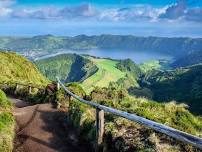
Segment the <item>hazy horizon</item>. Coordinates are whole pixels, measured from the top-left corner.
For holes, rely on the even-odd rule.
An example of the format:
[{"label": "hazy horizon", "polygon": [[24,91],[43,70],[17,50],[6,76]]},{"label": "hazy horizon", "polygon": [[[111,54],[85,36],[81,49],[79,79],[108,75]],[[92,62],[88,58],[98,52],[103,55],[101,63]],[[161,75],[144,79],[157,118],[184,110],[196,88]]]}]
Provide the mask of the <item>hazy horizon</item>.
[{"label": "hazy horizon", "polygon": [[70,37],[74,38],[72,37],[82,36],[82,35],[90,37],[93,36],[111,35],[114,36],[129,36],[140,37],[144,37],[146,38],[151,37],[166,38],[188,38],[197,39],[201,39],[202,37],[202,36],[200,37],[183,36],[155,36],[151,35],[145,36],[138,35],[128,34],[108,34],[104,33],[102,34],[91,34],[93,35],[85,34],[69,35],[62,35],[50,34],[46,34],[30,35],[0,35],[0,37],[12,37],[21,38],[25,37],[26,38],[30,38],[42,36],[47,36],[62,37]]}]

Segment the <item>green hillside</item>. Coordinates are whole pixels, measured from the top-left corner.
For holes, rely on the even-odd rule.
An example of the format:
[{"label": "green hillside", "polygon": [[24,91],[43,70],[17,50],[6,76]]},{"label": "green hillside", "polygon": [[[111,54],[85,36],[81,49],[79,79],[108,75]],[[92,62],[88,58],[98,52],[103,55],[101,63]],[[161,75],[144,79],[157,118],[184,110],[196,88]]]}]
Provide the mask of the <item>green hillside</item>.
[{"label": "green hillside", "polygon": [[49,82],[48,81],[38,70],[34,64],[29,61],[25,58],[15,53],[7,52],[1,52],[0,50],[0,83],[3,82],[13,81],[14,82],[29,83],[41,85],[45,85]]},{"label": "green hillside", "polygon": [[41,72],[51,80],[55,80],[57,75],[62,81],[69,82],[80,82],[83,88],[89,93],[96,87],[107,87],[112,86],[122,88],[139,87],[138,80],[141,74],[141,70],[133,61],[128,59],[126,60],[116,60],[99,58],[87,56],[83,56],[74,54],[63,54],[57,56],[44,59],[36,61],[35,63]]},{"label": "green hillside", "polygon": [[74,54],[66,54],[37,61],[36,63],[41,72],[49,78],[54,81],[56,76],[59,76],[61,80],[68,82],[79,82],[88,94],[95,88],[98,87],[102,88],[105,87],[107,88],[126,89],[130,95],[138,97],[146,97],[153,100],[161,102],[169,102],[173,100],[182,103],[188,104],[190,111],[196,114],[201,114],[202,100],[201,88],[202,84],[202,65],[198,65],[185,68],[181,68],[174,70],[164,70],[169,67],[167,67],[167,61],[152,61],[144,63],[140,65],[135,64],[131,59],[123,60],[115,60],[99,58],[87,56],[82,56]]},{"label": "green hillside", "polygon": [[126,73],[125,77],[118,80],[117,82],[113,83],[110,84],[110,87],[115,88],[121,89],[125,89],[130,90],[130,88],[137,88],[141,87],[139,85],[139,81],[142,75],[142,72],[139,66],[140,65],[135,64],[131,59],[126,59],[124,60],[119,60],[119,61],[116,66],[116,68],[120,70],[121,71]]},{"label": "green hillside", "polygon": [[108,87],[110,83],[111,82],[115,82],[122,78],[124,78],[126,74],[126,72],[123,72],[116,67],[116,66],[118,63],[118,61],[107,59],[99,59],[91,57],[88,57],[88,59],[89,59],[98,67],[98,71],[87,79],[82,82],[83,89],[84,87],[87,92],[88,92],[92,91],[94,87]]},{"label": "green hillside", "polygon": [[151,60],[140,64],[139,66],[142,72],[144,73],[148,73],[153,71],[154,70],[166,70],[171,68],[170,65],[169,61],[165,60]]},{"label": "green hillside", "polygon": [[[91,93],[88,97],[93,101],[97,103],[139,115],[146,118],[175,128],[183,131],[197,136],[202,137],[202,121],[199,117],[195,116],[189,112],[184,104],[176,104],[175,102],[163,103],[158,103],[154,101],[143,98],[137,98],[129,96],[124,90],[120,90],[113,88],[100,88],[96,87]],[[185,144],[182,144],[179,142],[162,134],[156,132],[148,128],[146,128],[141,125],[113,115],[106,112],[105,119],[105,127],[104,146],[106,151],[120,151],[124,152],[135,151],[144,151],[153,152],[158,151],[159,148],[163,149],[164,152],[179,152],[183,151],[196,152],[194,148]],[[78,139],[82,142],[86,141],[87,144],[93,144],[95,140],[95,109],[76,101],[70,102],[69,109],[69,118],[72,122],[74,126],[79,128],[80,138]],[[85,92],[79,86],[73,85],[68,85],[74,93],[78,94],[79,89],[79,96],[85,99]],[[60,90],[61,95],[64,90]]]},{"label": "green hillside", "polygon": [[185,103],[189,105],[189,109],[194,113],[202,115],[202,94],[201,89],[202,91],[202,66],[201,64],[193,66],[184,68],[179,68],[174,70],[168,71],[155,71],[148,73],[145,77],[144,83],[146,82],[148,87],[151,89],[154,95],[153,99],[159,101],[168,101],[175,100],[178,102]]},{"label": "green hillside", "polygon": [[45,76],[51,80],[56,80],[56,76],[58,76],[62,81],[69,82],[82,81],[84,80],[93,74],[98,70],[94,63],[87,59],[79,55],[73,54],[62,54],[64,55],[60,55],[53,57],[36,61],[35,63],[39,69]]}]

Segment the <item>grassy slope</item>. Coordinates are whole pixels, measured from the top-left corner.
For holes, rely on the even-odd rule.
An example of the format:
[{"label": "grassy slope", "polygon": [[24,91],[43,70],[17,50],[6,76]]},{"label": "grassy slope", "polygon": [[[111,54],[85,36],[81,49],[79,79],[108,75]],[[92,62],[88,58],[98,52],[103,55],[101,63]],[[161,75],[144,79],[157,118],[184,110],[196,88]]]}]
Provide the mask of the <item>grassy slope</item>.
[{"label": "grassy slope", "polygon": [[156,70],[161,69],[162,66],[161,66],[159,61],[157,60],[151,60],[153,61],[148,61],[144,63],[140,64],[141,71],[145,73],[152,70]]},{"label": "grassy slope", "polygon": [[3,152],[11,152],[13,148],[14,131],[15,121],[14,123],[14,118],[10,111],[11,111],[12,106],[11,102],[7,99],[5,94],[0,89],[0,151]]},{"label": "grassy slope", "polygon": [[15,53],[5,52],[0,52],[0,82],[15,81],[25,83],[31,83],[40,85],[44,84],[45,86],[48,82],[48,81],[38,70],[34,64],[30,62],[25,58]]},{"label": "grassy slope", "polygon": [[150,60],[152,61],[148,61],[143,63],[139,65],[140,68],[143,73],[148,73],[152,71],[153,70],[167,70],[171,69],[170,64],[168,60]]},{"label": "grassy slope", "polygon": [[116,63],[117,65],[118,61],[116,61],[108,59],[98,59],[90,57],[88,58],[95,63],[95,65],[100,69],[97,72],[84,81],[82,83],[82,88],[83,86],[88,93],[93,90],[93,88],[97,86],[100,87],[108,87],[110,82],[115,82],[119,80],[120,78],[124,78],[126,74],[127,73],[123,72],[116,68]]},{"label": "grassy slope", "polygon": [[[198,136],[202,138],[202,120],[199,118],[193,115],[187,110],[183,104],[177,104],[173,102],[163,104],[142,98],[138,98],[130,97],[122,92],[122,90],[112,90],[105,88],[101,89],[97,87],[91,94],[92,101],[126,111],[130,113],[134,113],[145,118],[156,121],[175,128]],[[149,129],[126,120],[122,118],[115,117],[109,114],[106,114],[105,119],[105,124],[106,134],[110,133],[110,136],[104,136],[107,138],[113,138],[112,142],[109,143],[116,146],[114,151],[131,151],[127,149],[134,147],[135,151],[159,151],[159,148],[166,152],[173,152],[188,151],[193,152],[193,149],[186,146],[182,148],[178,142],[174,141],[170,138],[166,138],[164,135],[156,133]],[[95,119],[94,114],[95,110],[90,107],[75,101],[76,102],[70,102],[69,113],[74,125],[80,128],[82,136],[89,142],[87,143],[93,142],[94,138],[94,123]],[[110,139],[106,139],[106,141],[110,141]],[[187,147],[186,151],[183,149]]]}]

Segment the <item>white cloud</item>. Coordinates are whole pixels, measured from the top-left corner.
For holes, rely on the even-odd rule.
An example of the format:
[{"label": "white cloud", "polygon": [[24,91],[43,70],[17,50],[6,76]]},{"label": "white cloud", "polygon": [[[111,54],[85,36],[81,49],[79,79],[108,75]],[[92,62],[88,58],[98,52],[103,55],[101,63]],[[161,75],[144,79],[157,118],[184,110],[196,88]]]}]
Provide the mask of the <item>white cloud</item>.
[{"label": "white cloud", "polygon": [[58,13],[61,14],[59,15],[65,18],[81,17],[88,18],[88,17],[92,17],[96,15],[97,15],[96,8],[95,8],[90,4],[82,4],[77,6],[71,7],[70,6],[63,8],[65,9],[61,9]]},{"label": "white cloud", "polygon": [[173,20],[184,20],[189,21],[202,22],[202,8],[198,7],[189,8],[187,4],[187,0],[178,0],[178,2],[177,3],[170,6],[165,10],[165,12],[159,15],[159,18]]},{"label": "white cloud", "polygon": [[125,8],[112,9],[106,10],[104,11],[100,14],[99,19],[104,19],[118,21],[128,21],[145,20],[154,20],[158,18],[159,14],[160,13],[162,12],[162,8],[153,8],[152,6],[148,5],[136,5],[131,7]]},{"label": "white cloud", "polygon": [[15,3],[15,0],[0,0],[0,17],[7,17],[11,12],[12,14],[12,9],[9,7]]},{"label": "white cloud", "polygon": [[9,15],[12,11],[12,9],[8,8],[2,8],[4,7],[1,8],[0,6],[0,17],[4,17]]},{"label": "white cloud", "polygon": [[58,11],[58,9],[57,8],[47,7],[43,7],[45,8],[33,9],[18,9],[12,12],[11,15],[12,18],[24,18],[39,19],[45,19],[60,18]]},{"label": "white cloud", "polygon": [[21,18],[48,20],[49,19],[56,19],[77,20],[81,21],[83,20],[87,21],[91,20],[106,21],[112,21],[110,22],[117,21],[115,22],[123,21],[127,22],[146,21],[154,22],[163,20],[165,21],[174,22],[180,20],[193,21],[198,22],[202,22],[202,8],[188,8],[186,4],[186,0],[178,0],[178,3],[169,6],[161,7],[157,8],[150,5],[133,5],[121,8],[107,7],[109,8],[103,7],[94,6],[90,4],[82,4],[75,6],[68,6],[63,8],[59,7],[48,7],[42,6],[26,8],[27,7],[12,7],[12,4],[16,2],[13,0],[5,0],[0,2],[0,17]]},{"label": "white cloud", "polygon": [[18,9],[14,10],[12,14],[11,13],[11,17],[16,18],[24,18],[41,19],[55,19],[68,18],[66,19],[75,18],[81,18],[86,19],[84,18],[95,16],[96,14],[96,12],[94,8],[89,4],[82,4],[82,5],[71,7],[69,6],[64,8],[48,7],[44,7],[40,8]]}]

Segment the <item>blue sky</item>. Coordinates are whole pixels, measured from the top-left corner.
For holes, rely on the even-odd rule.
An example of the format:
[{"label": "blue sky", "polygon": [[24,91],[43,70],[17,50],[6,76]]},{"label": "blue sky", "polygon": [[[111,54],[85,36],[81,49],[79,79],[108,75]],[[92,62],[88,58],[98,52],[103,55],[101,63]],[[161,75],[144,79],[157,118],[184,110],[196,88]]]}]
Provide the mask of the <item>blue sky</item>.
[{"label": "blue sky", "polygon": [[0,0],[0,35],[9,36],[7,35],[24,36],[41,35],[45,34],[64,35],[68,35],[72,36],[82,34],[92,35],[109,34],[115,34],[145,36],[192,37],[202,37],[202,0],[95,0],[49,0]]},{"label": "blue sky", "polygon": [[[46,4],[44,5],[51,4],[57,4],[61,5],[72,4],[86,3],[99,4],[101,5],[106,4],[110,5],[125,4],[149,4],[157,6],[162,6],[175,3],[178,1],[176,0],[85,0],[87,1],[79,0],[31,0],[18,0],[18,4],[24,4],[28,5],[39,4]],[[198,0],[189,0],[189,4],[197,6],[202,5],[202,1]]]}]

